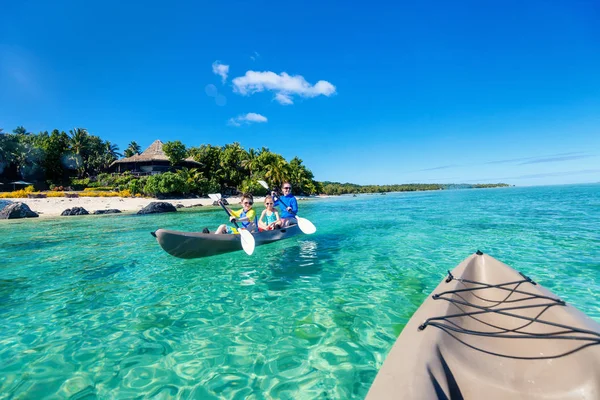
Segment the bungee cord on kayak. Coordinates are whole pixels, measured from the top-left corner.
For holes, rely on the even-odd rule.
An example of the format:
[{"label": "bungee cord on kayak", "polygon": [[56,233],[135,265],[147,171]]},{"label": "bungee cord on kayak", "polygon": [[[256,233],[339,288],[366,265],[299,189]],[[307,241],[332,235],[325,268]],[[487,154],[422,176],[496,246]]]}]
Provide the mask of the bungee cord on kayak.
[{"label": "bungee cord on kayak", "polygon": [[[432,300],[444,300],[452,304],[463,312],[449,315],[428,318],[418,329],[422,331],[428,326],[437,327],[468,347],[489,354],[509,358],[530,360],[535,359],[540,360],[561,357],[574,353],[587,347],[600,344],[600,333],[540,319],[549,308],[556,306],[566,306],[565,302],[561,299],[525,291],[517,289],[524,284],[537,285],[532,279],[519,272],[524,279],[493,285],[467,279],[454,277],[449,270],[446,283],[455,280],[465,285],[469,284],[478,286],[446,291],[432,295]],[[572,340],[588,342],[580,346],[560,354],[533,356],[521,356],[504,354],[479,348],[468,343],[456,336],[452,332],[463,334],[496,338],[521,339],[541,339]],[[480,316],[493,313],[512,318],[516,318],[525,321],[523,325],[510,329],[486,322],[475,316]],[[468,317],[484,325],[499,330],[495,332],[479,331],[465,328],[452,321],[453,318]],[[475,291],[495,289],[508,291],[507,297],[499,301],[488,299],[482,296],[478,296]],[[538,333],[521,331],[523,329],[531,326],[536,323],[564,329],[558,331]],[[538,314],[533,317],[524,316],[508,311],[512,311],[536,308],[541,308]],[[493,304],[487,307],[475,304],[465,299],[462,294],[468,292],[479,300]],[[547,300],[546,303],[522,304],[531,300]],[[514,304],[521,303],[522,305],[500,308],[494,308],[504,304]],[[518,299],[510,298],[515,294],[520,294],[526,296]],[[466,311],[467,306],[473,308],[478,311]]]}]

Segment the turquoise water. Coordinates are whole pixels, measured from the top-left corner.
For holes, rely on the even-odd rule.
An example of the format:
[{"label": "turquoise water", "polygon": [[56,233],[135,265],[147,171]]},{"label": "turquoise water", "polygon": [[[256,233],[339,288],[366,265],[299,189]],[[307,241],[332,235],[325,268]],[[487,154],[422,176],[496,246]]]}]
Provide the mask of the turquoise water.
[{"label": "turquoise water", "polygon": [[258,248],[251,258],[240,252],[206,259],[179,260],[164,253],[149,233],[159,227],[195,231],[224,222],[222,210],[187,210],[171,214],[143,216],[130,215],[6,221],[0,222],[0,398],[165,398],[338,399],[363,398],[399,332],[422,301],[450,269],[479,248],[528,275],[600,322],[600,185],[569,186],[464,190],[344,197],[301,202],[301,214],[315,223],[319,232]]}]

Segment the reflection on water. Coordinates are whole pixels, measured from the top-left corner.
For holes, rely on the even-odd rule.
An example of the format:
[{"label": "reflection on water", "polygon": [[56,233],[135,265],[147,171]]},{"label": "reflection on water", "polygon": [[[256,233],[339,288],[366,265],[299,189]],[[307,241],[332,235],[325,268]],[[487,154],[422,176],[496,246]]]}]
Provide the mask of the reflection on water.
[{"label": "reflection on water", "polygon": [[194,232],[223,222],[222,211],[189,211],[142,217],[124,215],[112,218],[79,217],[30,221],[0,221],[0,394],[0,398],[295,398],[362,399],[401,328],[448,271],[478,248],[522,271],[595,319],[600,319],[600,249],[598,243],[600,184],[574,187],[518,188],[391,194],[377,198],[379,209],[395,212],[373,212],[373,197],[327,199],[302,204],[303,213],[315,223],[319,232],[259,247],[250,258],[242,251],[204,259],[181,260],[164,253],[148,233],[160,227]]},{"label": "reflection on water", "polygon": [[301,266],[306,265],[313,265],[315,260],[317,259],[317,249],[318,245],[316,241],[310,240],[299,241],[299,246],[300,250],[299,255],[301,259],[307,259],[307,262],[305,264],[301,264]]},{"label": "reflection on water", "polygon": [[287,247],[277,251],[278,257],[273,258],[263,266],[271,271],[271,275],[266,281],[269,290],[285,290],[297,280],[306,280],[312,277],[316,277],[322,272],[326,257],[319,259],[318,244],[316,241],[308,240],[299,240],[296,245]]}]

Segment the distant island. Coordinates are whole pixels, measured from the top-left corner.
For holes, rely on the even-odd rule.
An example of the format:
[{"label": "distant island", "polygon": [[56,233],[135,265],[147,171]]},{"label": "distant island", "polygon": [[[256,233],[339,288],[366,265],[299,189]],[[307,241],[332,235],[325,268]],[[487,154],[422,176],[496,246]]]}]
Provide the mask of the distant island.
[{"label": "distant island", "polygon": [[312,171],[297,157],[287,160],[265,147],[245,150],[238,142],[221,146],[206,144],[191,148],[178,141],[162,142],[156,139],[145,151],[133,140],[121,155],[117,145],[91,134],[84,128],[74,128],[67,133],[56,129],[35,134],[27,131],[22,125],[8,133],[0,129],[0,191],[0,198],[32,197],[49,191],[53,197],[67,196],[69,192],[78,191],[80,196],[93,197],[201,197],[211,193],[235,195],[245,191],[263,196],[267,191],[258,184],[258,180],[265,180],[275,187],[286,181],[292,183],[294,195],[336,195],[349,194],[501,187],[510,186],[504,183],[492,184],[418,184],[362,185],[315,180]]},{"label": "distant island", "polygon": [[320,182],[323,186],[323,193],[330,195],[357,194],[366,193],[377,193],[396,192],[419,191],[446,190],[457,189],[487,188],[506,187],[511,186],[505,183],[483,184],[405,184],[383,185],[360,185],[349,183],[343,183],[326,181]]}]

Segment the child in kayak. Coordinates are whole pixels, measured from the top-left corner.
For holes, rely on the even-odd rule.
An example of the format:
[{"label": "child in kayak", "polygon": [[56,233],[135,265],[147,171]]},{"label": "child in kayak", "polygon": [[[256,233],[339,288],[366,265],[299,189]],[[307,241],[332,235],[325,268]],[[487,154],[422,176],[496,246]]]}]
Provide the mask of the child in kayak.
[{"label": "child in kayak", "polygon": [[[237,211],[234,211],[227,207],[226,208],[231,215],[230,218],[231,223],[235,220],[240,226],[240,228],[244,228],[251,232],[255,231],[257,228],[257,219],[255,211],[252,209],[253,203],[253,196],[250,194],[243,194],[241,201],[243,208]],[[221,224],[214,233],[217,234],[235,234],[239,233],[236,228],[230,227],[225,224]]]},{"label": "child in kayak", "polygon": [[266,208],[263,211],[259,219],[258,224],[260,231],[265,230],[272,230],[281,228],[281,220],[278,212],[274,208],[274,201],[272,196],[268,195],[265,198],[264,203]]}]

